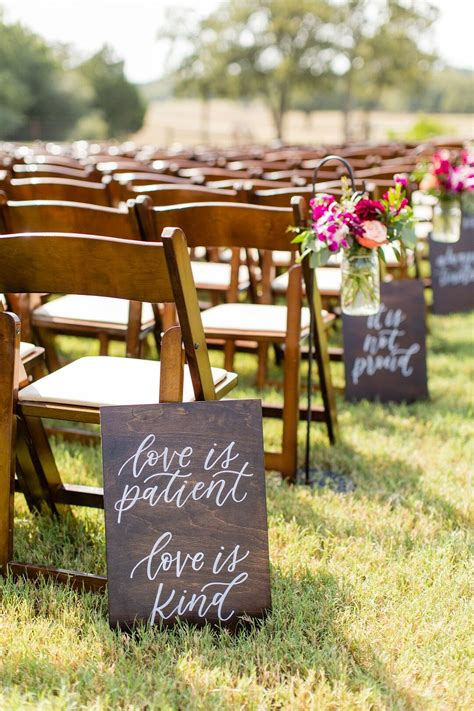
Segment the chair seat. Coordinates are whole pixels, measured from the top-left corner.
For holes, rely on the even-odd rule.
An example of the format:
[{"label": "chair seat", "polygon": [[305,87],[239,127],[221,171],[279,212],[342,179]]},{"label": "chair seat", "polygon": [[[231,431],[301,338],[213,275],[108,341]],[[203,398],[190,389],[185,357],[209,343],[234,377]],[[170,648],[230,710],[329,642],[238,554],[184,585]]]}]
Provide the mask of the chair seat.
[{"label": "chair seat", "polygon": [[428,237],[432,230],[432,222],[415,222],[415,232],[417,239],[426,240]]},{"label": "chair seat", "polygon": [[[400,263],[394,251],[392,246],[389,244],[382,247],[384,253],[386,265],[389,268],[395,268],[399,267]],[[414,258],[414,253],[410,250],[406,250],[406,256],[408,265],[413,264]],[[396,246],[400,252],[400,246],[396,242]]]},{"label": "chair seat", "polygon": [[[61,404],[85,407],[97,407],[109,405],[153,404],[159,402],[160,374],[160,363],[156,361],[104,356],[81,358],[62,368],[36,381],[19,392],[19,402]],[[183,401],[188,402],[195,400],[189,369],[185,365],[183,396]],[[223,369],[212,368],[213,381],[216,386],[232,374]]]},{"label": "chair seat", "polygon": [[[339,268],[325,267],[321,267],[316,269],[316,272],[318,287],[320,294],[324,296],[339,296],[341,287],[341,272]],[[288,286],[288,271],[275,278],[272,282],[272,290],[276,293],[286,293]]]},{"label": "chair seat", "polygon": [[416,220],[421,221],[428,221],[432,219],[433,213],[433,207],[429,204],[418,204],[413,207],[413,213]]},{"label": "chair seat", "polygon": [[[197,289],[211,289],[226,290],[229,288],[231,279],[231,266],[229,263],[215,262],[199,262],[193,261],[191,264],[195,284]],[[247,267],[243,265],[239,267],[239,288],[245,288],[248,286],[249,276]]]},{"label": "chair seat", "polygon": [[34,353],[37,347],[33,344],[26,342],[21,341],[20,346],[20,357],[23,359]]},{"label": "chair seat", "polygon": [[[253,337],[264,336],[284,337],[287,329],[287,306],[280,305],[243,304],[232,303],[219,305],[202,312],[202,320],[205,333],[211,335],[226,333],[230,334],[235,332],[253,334]],[[310,321],[310,313],[308,308],[304,307],[301,311],[301,331],[308,330]]]},{"label": "chair seat", "polygon": [[[32,323],[39,326],[43,323],[67,324],[73,322],[83,322],[88,325],[104,326],[109,325],[125,329],[127,328],[129,313],[129,300],[123,299],[85,295],[65,295],[44,304],[34,309],[32,316]],[[142,307],[142,327],[148,327],[154,323],[154,316],[151,304],[144,303]]]}]

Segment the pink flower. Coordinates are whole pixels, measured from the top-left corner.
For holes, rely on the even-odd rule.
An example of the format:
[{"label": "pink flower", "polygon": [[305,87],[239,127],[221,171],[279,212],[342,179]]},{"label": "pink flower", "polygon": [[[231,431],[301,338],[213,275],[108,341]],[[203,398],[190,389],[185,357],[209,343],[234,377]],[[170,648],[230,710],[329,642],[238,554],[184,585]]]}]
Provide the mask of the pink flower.
[{"label": "pink flower", "polygon": [[361,221],[368,221],[380,219],[384,212],[384,208],[382,204],[378,201],[367,199],[362,199],[355,205],[355,212]]},{"label": "pink flower", "polygon": [[378,221],[371,220],[362,222],[362,226],[364,229],[364,235],[360,236],[356,236],[357,241],[363,246],[369,248],[377,248],[387,243],[387,227]]},{"label": "pink flower", "polygon": [[398,173],[394,175],[394,180],[395,184],[400,184],[403,188],[407,188],[408,184],[408,178],[406,174],[398,174]]},{"label": "pink flower", "polygon": [[423,178],[420,183],[420,190],[427,191],[435,189],[439,187],[439,182],[436,176],[431,173],[427,173]]}]

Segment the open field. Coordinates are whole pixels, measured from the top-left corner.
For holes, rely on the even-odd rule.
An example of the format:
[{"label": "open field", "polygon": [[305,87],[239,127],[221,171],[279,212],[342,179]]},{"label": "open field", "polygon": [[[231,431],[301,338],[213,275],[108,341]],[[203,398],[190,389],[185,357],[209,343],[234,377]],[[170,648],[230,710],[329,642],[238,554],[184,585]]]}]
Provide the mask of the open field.
[{"label": "open field", "polygon": [[[342,442],[330,449],[321,428],[314,426],[314,462],[352,477],[356,489],[341,495],[327,489],[313,492],[301,486],[289,488],[277,478],[268,477],[268,495],[273,598],[273,613],[263,624],[237,636],[183,626],[167,631],[141,629],[134,637],[108,629],[105,598],[50,585],[8,580],[0,582],[0,709],[269,709],[362,710],[394,709],[443,711],[474,708],[472,640],[474,631],[472,584],[472,461],[473,367],[472,356],[473,315],[429,318],[429,402],[410,405],[339,404]],[[29,514],[20,496],[16,498],[17,532],[14,557],[104,573],[105,567],[102,512],[78,510],[71,519],[58,523]],[[100,481],[100,448],[57,442],[55,448],[66,480],[91,484]],[[242,378],[236,396],[260,396],[252,386],[255,363],[250,355],[239,355],[235,365]],[[63,352],[77,356],[92,351],[86,341],[62,341]],[[270,422],[264,430],[268,444],[277,436],[278,422]],[[342,382],[340,365],[335,366],[336,384]],[[212,353],[214,364],[221,363],[222,354]]]},{"label": "open field", "polygon": [[[201,142],[217,145],[231,145],[255,142],[260,143],[270,142],[275,135],[269,114],[263,105],[257,102],[239,103],[223,100],[211,100],[207,113],[198,100],[173,99],[152,102],[149,107],[143,128],[135,137],[139,143],[152,143],[160,145],[169,145],[175,142],[191,145]],[[314,112],[308,116],[300,112],[293,111],[288,114],[284,139],[291,143],[312,143],[317,144],[343,141],[342,113],[335,111]],[[387,140],[389,130],[403,135],[419,118],[418,114],[373,112],[371,121],[372,131],[371,139],[379,141]],[[474,120],[469,114],[443,114],[432,116],[433,120],[446,126],[450,134],[468,138],[474,136]],[[354,117],[354,132],[362,137],[362,116],[356,111]]]}]

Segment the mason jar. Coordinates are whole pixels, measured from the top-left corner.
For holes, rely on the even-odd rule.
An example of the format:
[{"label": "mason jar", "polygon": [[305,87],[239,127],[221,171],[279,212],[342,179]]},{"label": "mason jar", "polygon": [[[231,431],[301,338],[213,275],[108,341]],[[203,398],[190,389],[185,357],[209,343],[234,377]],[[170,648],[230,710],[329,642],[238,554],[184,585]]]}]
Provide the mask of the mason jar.
[{"label": "mason jar", "polygon": [[455,198],[450,200],[440,200],[434,207],[433,212],[431,237],[433,241],[444,243],[454,243],[459,241],[461,233],[462,214],[460,201]]},{"label": "mason jar", "polygon": [[341,295],[341,308],[343,313],[352,316],[368,316],[378,313],[380,306],[380,285],[379,264],[376,250],[372,250],[366,254],[355,256],[349,256],[344,251],[341,267],[342,274]]}]

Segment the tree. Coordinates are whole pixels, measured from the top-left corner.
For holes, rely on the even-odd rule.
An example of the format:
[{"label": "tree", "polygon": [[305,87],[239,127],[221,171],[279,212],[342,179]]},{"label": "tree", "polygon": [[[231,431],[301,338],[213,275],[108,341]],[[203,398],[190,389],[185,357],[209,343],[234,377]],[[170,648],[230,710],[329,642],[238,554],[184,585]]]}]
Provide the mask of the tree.
[{"label": "tree", "polygon": [[364,108],[366,115],[366,138],[370,132],[369,119],[370,111],[378,105],[383,90],[389,87],[402,87],[406,93],[422,86],[434,57],[431,53],[420,48],[420,38],[429,30],[437,16],[435,7],[419,0],[406,3],[401,0],[349,0],[340,7],[340,20],[336,25],[339,36],[339,50],[336,54],[334,66],[345,62],[345,68],[340,72],[344,88],[344,132],[347,140],[351,136],[351,114],[355,101]]},{"label": "tree", "polygon": [[65,76],[63,64],[63,53],[60,49],[48,46],[41,38],[18,23],[6,25],[0,13],[0,138],[13,140],[30,139],[60,139],[66,136],[71,127],[85,109],[82,96]]},{"label": "tree", "polygon": [[116,58],[109,47],[105,46],[102,49],[79,66],[77,71],[91,84],[94,94],[91,104],[93,109],[99,112],[109,127],[109,136],[119,136],[139,130],[143,124],[146,109],[145,103],[136,86],[127,80],[124,73],[124,62]]},{"label": "tree", "polygon": [[[331,7],[326,0],[226,0],[213,14],[198,22],[192,34],[187,30],[182,34],[175,24],[172,33],[175,38],[186,38],[190,49],[176,71],[177,90],[194,87],[203,98],[218,95],[244,99],[260,97],[271,112],[278,139],[283,137],[285,115],[291,107],[294,94],[300,86],[314,95],[320,78],[326,74],[332,57],[331,43],[327,37],[326,26],[331,20]],[[164,36],[169,39],[169,30]]]}]

